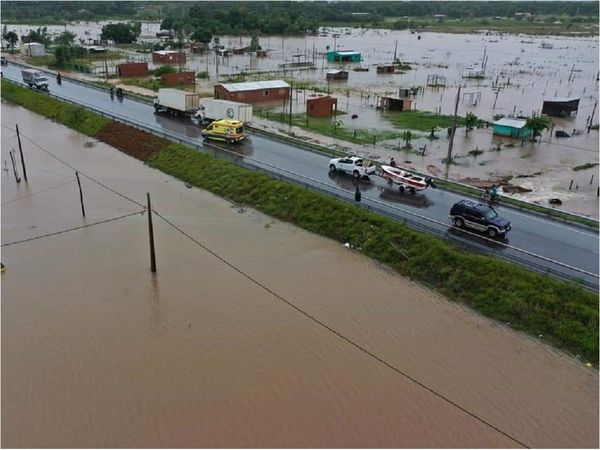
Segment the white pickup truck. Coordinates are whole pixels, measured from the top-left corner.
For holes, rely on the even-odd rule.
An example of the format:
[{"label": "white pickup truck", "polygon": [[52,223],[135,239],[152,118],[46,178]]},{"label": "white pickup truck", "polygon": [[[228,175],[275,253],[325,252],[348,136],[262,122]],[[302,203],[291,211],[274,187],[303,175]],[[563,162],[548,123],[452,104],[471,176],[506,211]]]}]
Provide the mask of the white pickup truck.
[{"label": "white pickup truck", "polygon": [[364,159],[357,156],[347,156],[349,157],[331,159],[329,163],[329,168],[330,172],[335,172],[339,171],[351,174],[355,179],[367,178],[376,172],[376,166],[369,161],[365,161]]}]

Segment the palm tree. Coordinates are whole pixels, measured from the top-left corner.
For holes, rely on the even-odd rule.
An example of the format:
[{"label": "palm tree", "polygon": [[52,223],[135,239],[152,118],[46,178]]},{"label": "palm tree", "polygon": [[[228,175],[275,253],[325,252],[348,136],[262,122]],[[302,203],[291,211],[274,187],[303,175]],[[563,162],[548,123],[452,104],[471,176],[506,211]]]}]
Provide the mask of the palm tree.
[{"label": "palm tree", "polygon": [[536,116],[529,117],[526,121],[525,127],[531,129],[533,132],[532,140],[535,141],[537,135],[540,135],[540,142],[541,140],[541,131],[548,128],[552,125],[551,119],[547,116],[542,115]]},{"label": "palm tree", "polygon": [[476,115],[471,112],[468,112],[465,118],[466,134],[468,137],[468,134],[476,125],[479,119],[478,119]]}]

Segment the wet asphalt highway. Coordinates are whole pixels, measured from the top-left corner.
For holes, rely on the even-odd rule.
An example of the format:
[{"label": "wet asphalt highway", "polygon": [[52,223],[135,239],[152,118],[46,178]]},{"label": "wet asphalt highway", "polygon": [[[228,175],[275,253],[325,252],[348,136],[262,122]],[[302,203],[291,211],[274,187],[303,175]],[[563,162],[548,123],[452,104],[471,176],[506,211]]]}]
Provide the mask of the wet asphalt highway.
[{"label": "wet asphalt highway", "polygon": [[[431,232],[460,245],[480,251],[493,252],[500,256],[515,259],[540,271],[555,271],[571,277],[581,278],[597,289],[599,264],[598,257],[598,233],[590,230],[502,206],[498,207],[498,213],[512,221],[512,230],[508,233],[505,245],[491,242],[449,227],[448,213],[452,204],[465,197],[459,194],[439,189],[429,189],[416,195],[400,194],[377,176],[368,181],[359,181],[362,192],[362,205]],[[255,134],[250,133],[248,140],[233,149],[242,157],[244,165],[266,169],[287,179],[294,180],[345,199],[352,199],[357,181],[346,175],[328,173],[329,157]],[[49,75],[51,93],[56,96],[139,124],[149,128],[169,133],[214,153],[213,149],[203,145],[199,127],[188,119],[181,119],[155,114],[152,105],[125,98],[120,102],[116,97],[112,100],[107,91],[68,81],[63,78],[62,85],[57,85],[53,75]],[[10,63],[2,68],[4,78],[21,82],[20,67]],[[586,274],[552,262],[555,261],[591,274]]]}]

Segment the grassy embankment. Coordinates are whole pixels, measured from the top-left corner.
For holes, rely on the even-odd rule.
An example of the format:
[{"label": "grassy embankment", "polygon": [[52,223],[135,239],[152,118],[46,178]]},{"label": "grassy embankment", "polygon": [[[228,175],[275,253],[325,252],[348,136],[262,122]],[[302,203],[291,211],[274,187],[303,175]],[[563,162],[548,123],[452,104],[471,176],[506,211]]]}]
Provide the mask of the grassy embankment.
[{"label": "grassy embankment", "polygon": [[[293,223],[307,230],[341,242],[347,242],[364,254],[387,264],[402,274],[430,286],[454,301],[465,304],[487,316],[509,324],[513,328],[537,336],[558,347],[572,352],[597,365],[598,361],[598,297],[573,283],[564,283],[532,273],[494,258],[464,252],[441,240],[415,231],[400,223],[298,186],[275,180],[265,174],[257,173],[177,144],[164,144],[165,148],[148,162],[151,166],[201,188],[206,189],[237,203],[247,205],[279,219]],[[108,125],[105,119],[76,106],[78,114],[57,112],[61,107],[69,111],[71,107],[44,95],[2,82],[2,95],[7,98],[74,128],[86,130],[88,135],[101,134],[101,128]],[[87,117],[84,126],[80,117]]]}]

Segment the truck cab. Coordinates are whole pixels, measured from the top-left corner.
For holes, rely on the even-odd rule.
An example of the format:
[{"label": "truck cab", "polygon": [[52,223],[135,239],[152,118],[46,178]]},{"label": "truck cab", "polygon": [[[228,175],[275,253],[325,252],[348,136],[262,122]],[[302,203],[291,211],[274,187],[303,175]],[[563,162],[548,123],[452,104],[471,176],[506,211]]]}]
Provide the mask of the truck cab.
[{"label": "truck cab", "polygon": [[238,142],[245,139],[246,135],[244,131],[244,126],[243,122],[235,120],[230,120],[220,119],[222,120],[217,120],[209,124],[201,133],[205,140],[209,139],[223,141],[227,143],[231,143]]}]

